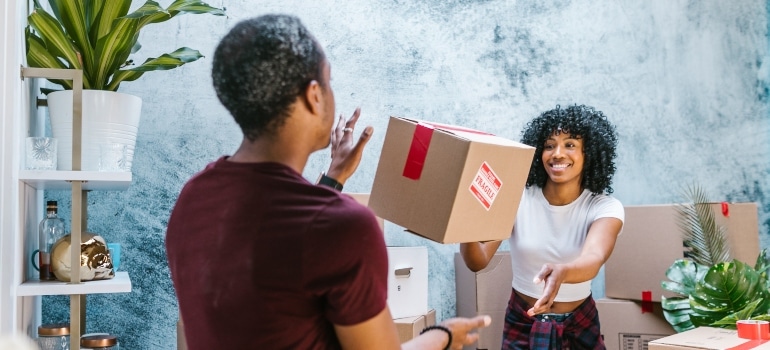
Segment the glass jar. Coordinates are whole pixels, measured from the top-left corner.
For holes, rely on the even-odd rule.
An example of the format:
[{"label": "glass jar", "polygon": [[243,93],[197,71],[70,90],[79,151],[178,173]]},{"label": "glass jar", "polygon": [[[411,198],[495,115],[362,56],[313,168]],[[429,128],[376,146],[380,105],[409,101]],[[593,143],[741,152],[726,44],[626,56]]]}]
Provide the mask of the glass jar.
[{"label": "glass jar", "polygon": [[86,334],[82,336],[80,342],[81,350],[119,350],[119,345],[118,340],[116,336],[105,333],[96,333],[92,334]]},{"label": "glass jar", "polygon": [[41,350],[70,350],[70,329],[68,323],[54,323],[52,324],[43,324],[38,327],[38,338],[36,339],[37,343]]}]

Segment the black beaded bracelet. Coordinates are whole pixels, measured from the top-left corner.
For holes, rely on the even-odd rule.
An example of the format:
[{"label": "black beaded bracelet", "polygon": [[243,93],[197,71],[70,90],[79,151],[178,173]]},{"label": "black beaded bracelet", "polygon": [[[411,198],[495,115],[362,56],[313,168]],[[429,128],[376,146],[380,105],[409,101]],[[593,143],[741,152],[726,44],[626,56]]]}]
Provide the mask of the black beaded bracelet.
[{"label": "black beaded bracelet", "polygon": [[445,332],[447,334],[448,338],[448,343],[444,350],[448,350],[451,348],[452,340],[452,334],[450,330],[446,327],[441,325],[433,325],[425,328],[420,332],[420,336],[421,335],[431,330],[441,330]]}]

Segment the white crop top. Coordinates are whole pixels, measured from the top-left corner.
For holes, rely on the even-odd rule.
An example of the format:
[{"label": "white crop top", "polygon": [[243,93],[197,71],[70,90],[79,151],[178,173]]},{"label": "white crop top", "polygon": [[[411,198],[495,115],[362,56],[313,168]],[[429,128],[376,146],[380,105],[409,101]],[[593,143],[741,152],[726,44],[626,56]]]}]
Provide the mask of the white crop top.
[{"label": "white crop top", "polygon": [[[613,217],[624,221],[624,209],[619,200],[606,195],[594,195],[586,189],[573,203],[562,206],[551,206],[544,196],[540,187],[534,185],[525,189],[519,207],[512,235],[509,239],[513,274],[512,287],[520,293],[535,298],[541,298],[543,291],[543,283],[535,285],[532,280],[545,263],[564,263],[572,261],[580,255],[590,225],[598,218]],[[591,291],[591,280],[575,284],[562,284],[554,301],[565,302],[581,300],[589,296]]]}]

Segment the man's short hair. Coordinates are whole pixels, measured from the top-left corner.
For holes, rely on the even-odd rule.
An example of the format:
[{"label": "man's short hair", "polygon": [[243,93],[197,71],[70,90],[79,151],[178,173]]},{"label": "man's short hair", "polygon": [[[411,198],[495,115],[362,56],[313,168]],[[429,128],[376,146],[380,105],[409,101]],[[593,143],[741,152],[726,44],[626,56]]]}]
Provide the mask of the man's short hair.
[{"label": "man's short hair", "polygon": [[312,35],[296,17],[287,15],[265,15],[240,22],[234,26],[218,45],[214,54],[212,73],[213,84],[219,99],[232,115],[248,139],[252,141],[265,134],[271,134],[281,126],[290,113],[292,105],[311,81],[316,80],[324,87],[325,82],[321,81],[323,65],[325,58],[323,51]]}]

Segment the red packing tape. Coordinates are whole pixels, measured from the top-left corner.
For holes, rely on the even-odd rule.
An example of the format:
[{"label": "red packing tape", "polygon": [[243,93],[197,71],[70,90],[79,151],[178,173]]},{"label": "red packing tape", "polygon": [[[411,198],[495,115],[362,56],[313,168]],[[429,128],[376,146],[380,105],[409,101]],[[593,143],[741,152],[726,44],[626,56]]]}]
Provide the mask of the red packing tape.
[{"label": "red packing tape", "polygon": [[642,312],[643,314],[647,312],[653,313],[653,310],[652,295],[651,291],[642,291]]},{"label": "red packing tape", "polygon": [[402,175],[407,178],[415,180],[419,180],[422,172],[433,132],[434,127],[430,125],[422,123],[418,123],[415,128],[412,139],[411,144],[404,167]]},{"label": "red packing tape", "polygon": [[739,337],[744,339],[759,340],[761,339],[764,340],[770,339],[770,322],[766,321],[752,320],[739,320],[736,322],[737,332]]}]

